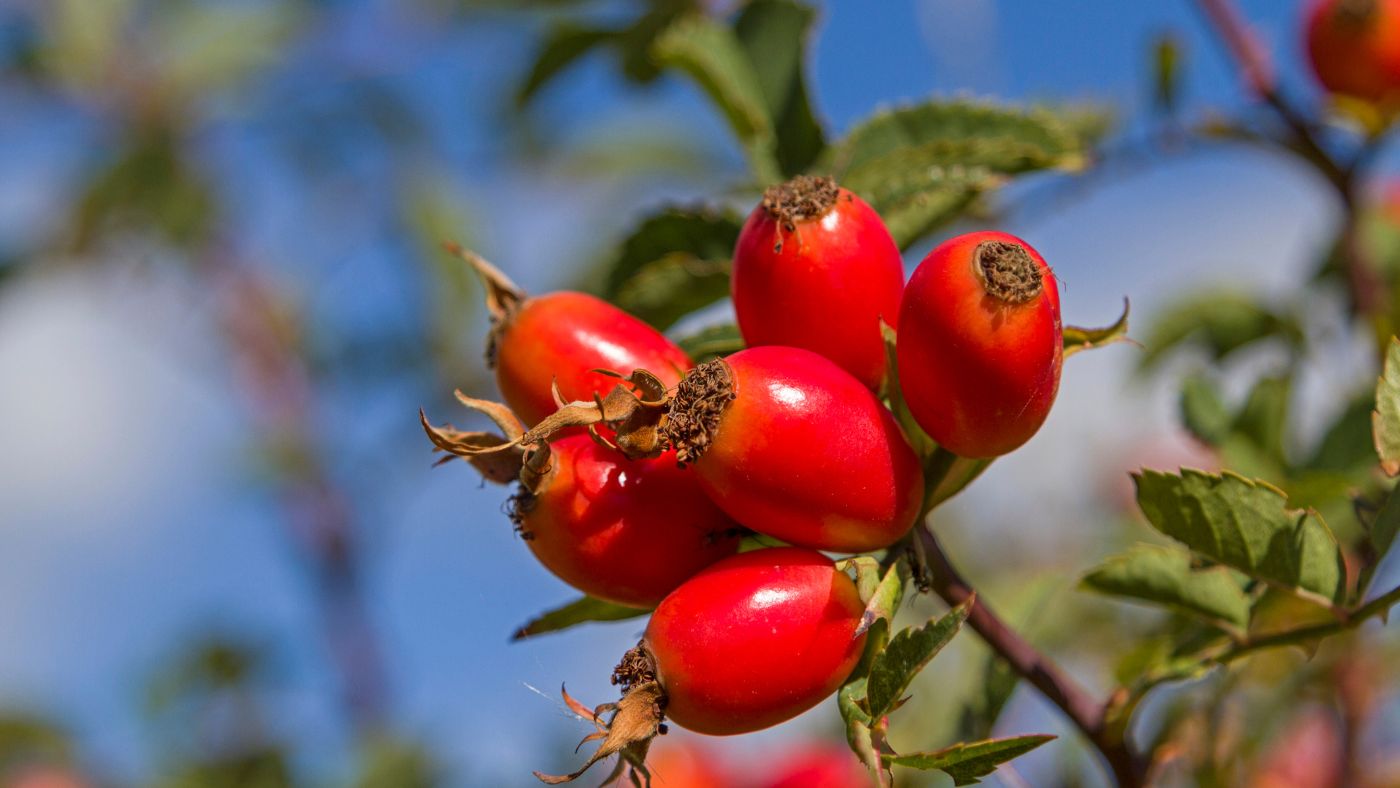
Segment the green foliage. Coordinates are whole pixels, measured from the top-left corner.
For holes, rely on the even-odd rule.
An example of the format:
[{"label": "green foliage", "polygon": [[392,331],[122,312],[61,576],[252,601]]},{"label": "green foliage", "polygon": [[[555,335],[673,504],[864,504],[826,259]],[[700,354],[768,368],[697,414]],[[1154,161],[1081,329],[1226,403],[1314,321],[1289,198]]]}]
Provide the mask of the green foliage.
[{"label": "green foliage", "polygon": [[586,26],[565,22],[557,25],[545,36],[533,63],[525,78],[516,90],[516,104],[522,107],[531,102],[539,91],[583,57],[604,44],[615,43],[621,39],[621,34],[616,30]]},{"label": "green foliage", "polygon": [[974,682],[975,694],[963,709],[958,726],[960,740],[974,740],[989,738],[996,723],[1020,682],[1020,678],[1008,662],[993,651],[989,650]]},{"label": "green foliage", "polygon": [[918,628],[908,628],[895,634],[885,648],[875,658],[871,666],[868,684],[868,708],[871,718],[879,719],[894,709],[902,699],[903,694],[915,677],[958,632],[969,614],[972,602],[970,601],[955,608],[945,615]]},{"label": "green foliage", "polygon": [[774,125],[757,71],[732,28],[704,16],[692,14],[678,21],[657,38],[652,48],[653,59],[661,66],[680,70],[693,78],[715,105],[721,110],[745,152],[756,181],[766,184],[782,180],[777,157],[777,139]]},{"label": "green foliage", "polygon": [[1122,314],[1113,324],[1104,327],[1088,328],[1073,326],[1064,326],[1062,333],[1062,340],[1064,347],[1064,356],[1068,357],[1078,352],[1121,342],[1131,342],[1127,335],[1130,306],[1129,301],[1125,298]]},{"label": "green foliage", "polygon": [[585,596],[575,601],[541,614],[520,627],[511,637],[516,641],[559,631],[581,624],[591,622],[605,622],[626,620],[647,615],[650,611],[623,606]]},{"label": "green foliage", "polygon": [[879,212],[902,249],[953,218],[983,192],[1004,182],[1010,176],[1042,169],[1076,169],[1083,166],[1089,154],[1083,137],[1073,128],[1045,110],[1024,110],[966,101],[932,102],[881,112],[855,127],[846,137],[826,151],[817,168],[832,173],[846,187],[860,195]]},{"label": "green foliage", "polygon": [[1188,345],[1204,349],[1212,360],[1220,360],[1241,348],[1264,339],[1278,338],[1293,346],[1301,345],[1303,338],[1301,328],[1293,318],[1265,307],[1249,295],[1227,292],[1211,292],[1185,298],[1166,309],[1155,318],[1144,343],[1146,350],[1140,362],[1144,369],[1154,366],[1179,346]]},{"label": "green foliage", "polygon": [[1392,338],[1387,349],[1383,373],[1376,390],[1373,422],[1374,444],[1383,469],[1390,476],[1400,475],[1400,339]]},{"label": "green foliage", "polygon": [[737,326],[733,324],[724,324],[706,328],[694,334],[678,339],[677,343],[697,364],[718,357],[725,356],[744,348],[745,344]]},{"label": "green foliage", "polygon": [[1374,556],[1362,571],[1361,581],[1357,584],[1359,593],[1364,593],[1380,562],[1389,552],[1400,529],[1400,487],[1389,492],[1369,530],[1369,539]]},{"label": "green foliage", "polygon": [[781,173],[788,176],[796,175],[810,166],[825,147],[825,133],[813,114],[807,90],[805,70],[811,26],[816,14],[812,8],[789,0],[755,0],[746,5],[735,22],[735,33],[754,69],[776,137],[776,156]]},{"label": "green foliage", "polygon": [[1133,598],[1201,617],[1232,632],[1242,633],[1249,625],[1250,601],[1231,571],[1221,566],[1193,568],[1191,554],[1184,549],[1143,544],[1135,546],[1126,553],[1110,558],[1083,578],[1083,586],[1102,593]]},{"label": "green foliage", "polygon": [[885,763],[923,770],[937,770],[948,774],[957,786],[976,784],[980,782],[980,778],[989,775],[1000,765],[1033,750],[1056,737],[1049,735],[1038,734],[957,744],[934,752],[907,753],[898,755],[886,754],[882,757]]},{"label": "green foliage", "polygon": [[690,211],[672,208],[647,217],[623,242],[615,258],[609,264],[604,295],[623,308],[662,329],[689,313],[727,297],[729,293],[730,258],[742,223],[730,213],[699,209]]},{"label": "green foliage", "polygon": [[1340,547],[1324,522],[1315,512],[1287,509],[1285,494],[1264,482],[1251,481],[1228,471],[1220,475],[1185,469],[1178,475],[1147,470],[1135,475],[1138,503],[1151,525],[1209,559],[1285,589],[1295,590],[1329,603],[1341,601],[1345,593],[1345,573]]},{"label": "green foliage", "polygon": [[1233,415],[1224,401],[1223,396],[1214,382],[1206,376],[1198,374],[1188,377],[1183,381],[1180,399],[1180,415],[1184,426],[1197,438],[1208,445],[1217,446],[1229,436],[1233,422]]}]

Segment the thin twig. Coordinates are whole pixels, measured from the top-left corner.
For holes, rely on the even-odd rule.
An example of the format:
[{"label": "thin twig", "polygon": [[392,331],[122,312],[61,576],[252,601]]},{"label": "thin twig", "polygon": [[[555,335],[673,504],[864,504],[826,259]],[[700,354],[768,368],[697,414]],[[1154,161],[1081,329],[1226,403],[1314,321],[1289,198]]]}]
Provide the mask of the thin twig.
[{"label": "thin twig", "polygon": [[[996,653],[1008,662],[1015,672],[1032,685],[1061,710],[1103,755],[1120,786],[1124,788],[1135,788],[1145,783],[1146,763],[1128,747],[1121,730],[1110,730],[1105,723],[1105,707],[1093,699],[1088,692],[1013,630],[979,597],[968,616],[968,623]],[[916,529],[925,564],[930,589],[950,605],[960,604],[974,595],[974,589],[954,568],[933,533],[925,526]]]}]

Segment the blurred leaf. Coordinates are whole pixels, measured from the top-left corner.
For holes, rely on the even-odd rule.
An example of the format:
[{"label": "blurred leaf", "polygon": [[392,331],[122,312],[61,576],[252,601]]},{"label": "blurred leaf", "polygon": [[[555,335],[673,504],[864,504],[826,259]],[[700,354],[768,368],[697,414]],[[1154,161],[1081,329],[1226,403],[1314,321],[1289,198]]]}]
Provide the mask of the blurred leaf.
[{"label": "blurred leaf", "polygon": [[1233,423],[1233,431],[1249,439],[1272,460],[1281,465],[1285,460],[1284,442],[1291,392],[1291,377],[1264,377],[1257,381]]},{"label": "blurred leaf", "polygon": [[1097,328],[1088,328],[1073,326],[1064,326],[1063,333],[1064,356],[1068,357],[1078,352],[1120,342],[1131,342],[1127,335],[1130,306],[1129,302],[1125,297],[1123,311],[1118,319],[1111,325]]},{"label": "blurred leaf", "polygon": [[860,195],[881,214],[902,249],[956,215],[981,192],[1002,183],[1008,176],[1047,168],[1076,169],[1084,165],[1088,153],[1079,134],[1046,110],[1021,110],[963,101],[926,103],[879,113],[857,126],[841,142],[828,149],[817,168],[834,173],[843,186]]},{"label": "blurred leaf", "polygon": [[558,25],[548,33],[540,47],[530,71],[517,90],[515,100],[519,107],[527,105],[544,86],[578,60],[599,46],[619,40],[619,33],[613,30],[580,26],[566,22]]},{"label": "blurred leaf", "polygon": [[736,34],[754,68],[777,138],[776,156],[783,175],[791,176],[800,173],[812,164],[825,146],[825,136],[811,109],[806,82],[807,49],[815,13],[812,8],[787,0],[755,0],[744,7],[735,25]]},{"label": "blurred leaf", "polygon": [[678,339],[677,343],[697,364],[744,349],[745,344],[737,326],[733,324],[724,324],[705,328],[694,334]]},{"label": "blurred leaf", "polygon": [[174,130],[158,126],[136,136],[109,166],[99,171],[89,180],[77,205],[72,224],[75,246],[86,249],[102,234],[110,230],[156,230],[177,246],[189,247],[203,241],[212,229],[215,208],[213,193],[203,179],[188,166],[181,153]]},{"label": "blurred leaf", "polygon": [[262,748],[236,754],[219,756],[191,764],[155,782],[156,788],[289,788],[295,784],[285,754],[274,748]]},{"label": "blurred leaf", "polygon": [[1387,350],[1383,373],[1377,385],[1373,421],[1373,441],[1383,470],[1390,476],[1400,475],[1400,339],[1392,338]]},{"label": "blurred leaf", "polygon": [[732,214],[702,210],[668,209],[645,219],[623,243],[617,257],[609,264],[605,295],[620,306],[663,330],[682,316],[729,296],[730,259],[740,228],[740,221]]},{"label": "blurred leaf", "polygon": [[1227,471],[1219,476],[1185,468],[1180,476],[1148,470],[1135,475],[1138,503],[1150,523],[1162,533],[1181,542],[1203,556],[1280,587],[1309,593],[1328,602],[1339,602],[1345,593],[1345,574],[1341,552],[1332,533],[1314,512],[1287,509],[1285,494],[1266,483],[1249,480]]},{"label": "blurred leaf", "polygon": [[1256,302],[1251,296],[1235,293],[1208,292],[1178,301],[1157,316],[1144,343],[1146,351],[1140,359],[1141,368],[1147,369],[1164,358],[1168,352],[1183,344],[1189,344],[1205,348],[1214,360],[1219,360],[1240,348],[1265,338],[1278,337],[1294,347],[1302,343],[1302,330],[1292,318],[1275,313]]},{"label": "blurred leaf", "polygon": [[48,13],[47,31],[49,44],[43,59],[48,70],[73,87],[92,90],[111,76],[110,67],[129,28],[128,22],[137,0],[50,0],[45,6]]},{"label": "blurred leaf", "polygon": [[1180,411],[1183,424],[1189,432],[1204,443],[1216,447],[1230,434],[1233,418],[1214,382],[1204,375],[1191,375],[1183,381],[1180,399]]},{"label": "blurred leaf", "polygon": [[470,343],[477,335],[476,327],[483,323],[483,302],[476,275],[460,258],[443,252],[443,242],[451,241],[472,248],[472,233],[468,221],[471,210],[448,183],[423,172],[407,178],[399,204],[403,207],[403,221],[408,227],[416,256],[423,269],[422,285],[429,312],[427,330],[430,355],[441,378],[470,389],[466,382],[482,375],[482,345]]},{"label": "blurred leaf", "polygon": [[153,16],[151,31],[159,51],[156,55],[161,65],[160,76],[176,95],[185,99],[197,99],[208,93],[226,88],[278,59],[299,29],[303,17],[297,5],[289,3],[257,4],[224,4],[178,3]]},{"label": "blurred leaf", "polygon": [[1008,662],[992,650],[988,648],[978,679],[971,683],[976,691],[973,698],[964,706],[959,722],[959,739],[982,739],[990,737],[996,723],[1019,683],[1020,677]]},{"label": "blurred leaf", "polygon": [[981,778],[993,773],[998,766],[1035,749],[1041,745],[1056,738],[1052,735],[1035,734],[969,743],[961,743],[933,752],[882,755],[885,763],[923,770],[937,770],[948,774],[957,786],[977,784]]},{"label": "blurred leaf", "polygon": [[724,114],[747,155],[755,180],[762,184],[775,183],[781,180],[781,171],[776,158],[777,140],[759,77],[734,32],[717,22],[704,16],[690,15],[676,21],[653,44],[652,55],[657,64],[682,71],[692,77]]},{"label": "blurred leaf", "polygon": [[360,772],[354,782],[355,788],[432,788],[443,783],[438,768],[428,751],[417,743],[376,734],[362,747]]},{"label": "blurred leaf", "polygon": [[1180,44],[1173,34],[1167,33],[1158,36],[1153,45],[1153,103],[1157,111],[1168,116],[1174,115],[1178,105],[1180,85]]},{"label": "blurred leaf", "polygon": [[1190,552],[1179,548],[1140,544],[1125,553],[1110,558],[1083,578],[1083,587],[1105,594],[1130,597],[1206,618],[1242,634],[1248,628],[1250,603],[1246,595],[1228,569],[1218,566],[1205,569],[1193,569]]},{"label": "blurred leaf", "polygon": [[71,743],[69,734],[56,725],[40,717],[7,712],[0,714],[0,775],[4,774],[11,763],[25,761],[39,760],[51,762],[63,762],[68,760],[71,754]]},{"label": "blurred leaf", "polygon": [[1372,468],[1377,460],[1372,438],[1372,414],[1376,402],[1373,391],[1368,390],[1353,398],[1347,406],[1328,429],[1304,467],[1312,470],[1331,471],[1347,474],[1365,472]]},{"label": "blurred leaf", "polygon": [[893,636],[887,646],[875,657],[871,666],[868,685],[868,707],[871,718],[878,720],[890,712],[902,699],[903,694],[917,675],[958,632],[976,599],[969,599],[940,618],[930,621],[921,627],[904,629]]},{"label": "blurred leaf", "polygon": [[1375,570],[1388,553],[1394,543],[1397,534],[1400,530],[1400,487],[1390,491],[1369,530],[1369,538],[1374,551],[1374,558],[1363,568],[1361,578],[1358,584],[1358,595],[1364,595]]},{"label": "blurred leaf", "polygon": [[626,620],[647,615],[651,611],[627,607],[585,596],[580,599],[545,613],[533,619],[517,630],[512,636],[512,642],[548,633],[560,631],[583,623],[594,622],[606,622]]}]

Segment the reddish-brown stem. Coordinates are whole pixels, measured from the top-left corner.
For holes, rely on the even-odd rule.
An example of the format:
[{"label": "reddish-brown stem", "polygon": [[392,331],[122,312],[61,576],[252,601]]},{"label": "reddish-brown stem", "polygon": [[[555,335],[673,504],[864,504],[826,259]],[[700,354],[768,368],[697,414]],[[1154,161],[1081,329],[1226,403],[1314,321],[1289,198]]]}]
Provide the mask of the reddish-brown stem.
[{"label": "reddish-brown stem", "polygon": [[1358,237],[1356,216],[1357,212],[1356,180],[1357,168],[1368,161],[1376,140],[1368,140],[1361,154],[1348,166],[1343,165],[1323,147],[1308,117],[1291,104],[1281,92],[1268,57],[1231,0],[1196,0],[1199,6],[1243,75],[1250,88],[1273,109],[1286,126],[1299,152],[1313,164],[1335,190],[1343,203],[1345,218],[1341,231],[1342,243],[1341,253],[1348,290],[1356,313],[1368,317],[1382,316],[1388,310],[1383,283],[1375,267],[1370,263]]},{"label": "reddish-brown stem", "polygon": [[[1136,788],[1145,784],[1146,764],[1128,745],[1121,730],[1111,730],[1105,723],[1105,707],[1053,662],[1025,640],[992,611],[980,595],[971,610],[967,622],[998,655],[1005,659],[1015,672],[1034,687],[1065,714],[1102,755],[1122,788]],[[927,527],[918,527],[917,531],[931,589],[950,605],[960,604],[973,596],[975,591],[953,566],[933,533]]]}]

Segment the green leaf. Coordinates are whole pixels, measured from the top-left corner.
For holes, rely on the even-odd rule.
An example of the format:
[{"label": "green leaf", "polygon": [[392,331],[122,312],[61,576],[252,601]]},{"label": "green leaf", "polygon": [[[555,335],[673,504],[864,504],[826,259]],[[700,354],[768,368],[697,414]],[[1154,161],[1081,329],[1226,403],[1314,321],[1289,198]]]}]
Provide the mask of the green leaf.
[{"label": "green leaf", "polygon": [[774,183],[782,179],[776,155],[777,140],[762,87],[755,69],[734,32],[710,18],[700,15],[687,15],[674,23],[653,43],[652,58],[660,66],[677,69],[691,76],[723,113],[745,151],[756,180],[761,183]]},{"label": "green leaf", "polygon": [[1180,81],[1180,45],[1175,36],[1169,33],[1159,35],[1153,43],[1153,102],[1156,110],[1166,115],[1173,115],[1178,105]]},{"label": "green leaf", "polygon": [[1078,352],[1120,342],[1131,342],[1127,335],[1130,306],[1129,301],[1125,297],[1123,311],[1118,319],[1111,325],[1097,328],[1086,328],[1074,326],[1064,326],[1063,333],[1064,356],[1067,357]]},{"label": "green leaf", "polygon": [[533,619],[517,630],[512,636],[512,642],[548,633],[560,631],[583,623],[594,622],[606,622],[626,620],[647,615],[651,611],[623,606],[585,596],[575,601],[545,613]]},{"label": "green leaf", "polygon": [[694,334],[678,339],[677,343],[697,364],[744,349],[745,344],[737,326],[733,324],[724,324],[705,328]]},{"label": "green leaf", "polygon": [[1014,109],[966,101],[927,103],[881,112],[856,127],[822,157],[817,169],[834,173],[844,186],[860,195],[879,212],[902,249],[960,213],[978,194],[1003,182],[1008,176],[1048,168],[1076,169],[1087,159],[1083,138],[1072,128],[1047,111]]},{"label": "green leaf", "polygon": [[1052,735],[1036,734],[968,743],[961,743],[938,751],[925,753],[887,754],[883,756],[884,763],[923,770],[937,770],[948,774],[957,786],[976,784],[984,777],[995,771],[998,766],[1033,750],[1056,737]]},{"label": "green leaf", "polygon": [[1387,350],[1383,373],[1376,388],[1375,409],[1372,419],[1373,427],[1373,441],[1383,469],[1388,476],[1400,475],[1400,339],[1393,338]]},{"label": "green leaf", "polygon": [[809,167],[825,147],[825,133],[812,113],[805,78],[805,69],[811,26],[816,14],[812,8],[787,0],[755,0],[744,7],[735,25],[735,32],[755,71],[777,138],[777,161],[784,175],[796,175]]},{"label": "green leaf", "polygon": [[913,447],[920,456],[928,456],[937,448],[936,444],[916,421],[904,398],[899,379],[897,359],[897,330],[881,319],[880,324],[886,360],[886,368],[882,392],[890,408]]},{"label": "green leaf", "polygon": [[896,706],[915,677],[957,633],[966,619],[976,599],[970,599],[939,618],[917,628],[907,628],[895,634],[883,651],[876,656],[871,666],[868,687],[868,707],[871,719],[879,719],[887,714]]},{"label": "green leaf", "polygon": [[1250,608],[1249,599],[1229,570],[1220,566],[1204,569],[1193,569],[1190,553],[1180,548],[1138,544],[1123,554],[1112,557],[1086,575],[1082,581],[1083,587],[1105,594],[1130,597],[1205,618],[1242,634],[1248,627]]},{"label": "green leaf", "polygon": [[867,678],[856,678],[848,681],[838,692],[838,707],[843,718],[848,746],[874,775],[879,775],[884,769],[879,752],[875,748],[870,728],[872,719],[862,706],[867,690]]},{"label": "green leaf", "polygon": [[1375,570],[1390,550],[1400,529],[1400,487],[1391,490],[1369,529],[1369,537],[1375,555],[1363,570],[1358,586],[1358,596],[1364,595]]},{"label": "green leaf", "polygon": [[1355,474],[1367,473],[1375,466],[1376,452],[1373,446],[1372,414],[1376,403],[1374,391],[1368,390],[1353,398],[1328,429],[1304,467],[1310,470]]},{"label": "green leaf", "polygon": [[1183,381],[1180,399],[1180,411],[1183,424],[1196,438],[1211,446],[1218,446],[1230,434],[1233,418],[1214,382],[1204,375],[1192,375]]},{"label": "green leaf", "polygon": [[1276,337],[1295,347],[1302,343],[1302,332],[1294,319],[1269,310],[1246,294],[1213,292],[1180,300],[1158,315],[1149,330],[1140,364],[1143,369],[1150,368],[1180,345],[1193,345],[1205,349],[1213,360],[1220,360],[1238,349],[1267,338]]},{"label": "green leaf", "polygon": [[615,259],[609,264],[605,295],[619,305],[659,328],[666,328],[682,316],[729,296],[730,259],[741,225],[733,214],[704,210],[685,210],[672,208],[646,218],[623,243]]},{"label": "green leaf", "polygon": [[1321,598],[1327,602],[1339,602],[1345,593],[1345,574],[1341,552],[1331,531],[1315,512],[1287,509],[1285,494],[1264,482],[1252,481],[1227,471],[1220,476],[1186,468],[1178,475],[1146,470],[1135,476],[1138,504],[1153,527],[1208,558],[1275,585]]},{"label": "green leaf", "polygon": [[515,99],[518,107],[527,105],[544,86],[592,50],[604,44],[616,41],[619,35],[617,31],[597,28],[582,27],[569,23],[562,23],[550,31],[541,45],[530,71],[517,90]]},{"label": "green leaf", "polygon": [[894,615],[898,610],[903,598],[903,589],[908,576],[907,564],[901,560],[891,565],[877,585],[865,599],[866,607],[857,630],[857,636],[866,632],[878,621],[883,620],[892,628]]},{"label": "green leaf", "polygon": [[1244,405],[1236,417],[1233,426],[1234,432],[1247,438],[1268,457],[1276,463],[1282,464],[1285,458],[1284,445],[1291,391],[1291,377],[1261,377],[1252,389]]}]

